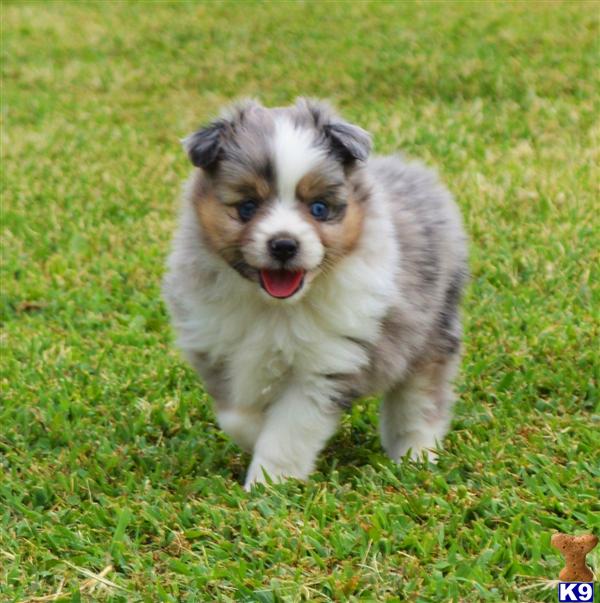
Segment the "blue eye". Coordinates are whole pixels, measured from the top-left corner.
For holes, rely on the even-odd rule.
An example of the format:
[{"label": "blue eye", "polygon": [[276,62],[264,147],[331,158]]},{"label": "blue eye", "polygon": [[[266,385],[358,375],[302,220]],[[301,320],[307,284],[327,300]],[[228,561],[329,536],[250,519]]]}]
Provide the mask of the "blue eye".
[{"label": "blue eye", "polygon": [[310,212],[313,217],[318,220],[325,220],[328,218],[330,211],[328,206],[325,202],[321,201],[314,201],[310,206]]},{"label": "blue eye", "polygon": [[237,206],[238,214],[242,221],[247,222],[252,219],[257,209],[257,203],[253,201],[245,201]]}]

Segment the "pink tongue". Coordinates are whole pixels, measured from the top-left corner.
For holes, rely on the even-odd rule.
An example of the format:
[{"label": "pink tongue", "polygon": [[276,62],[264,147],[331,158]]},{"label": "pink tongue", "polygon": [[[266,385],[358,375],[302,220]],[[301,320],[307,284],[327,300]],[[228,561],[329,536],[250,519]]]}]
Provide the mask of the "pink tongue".
[{"label": "pink tongue", "polygon": [[270,295],[277,298],[283,298],[290,297],[301,287],[304,271],[273,270],[267,269],[262,269],[261,275],[263,286]]}]

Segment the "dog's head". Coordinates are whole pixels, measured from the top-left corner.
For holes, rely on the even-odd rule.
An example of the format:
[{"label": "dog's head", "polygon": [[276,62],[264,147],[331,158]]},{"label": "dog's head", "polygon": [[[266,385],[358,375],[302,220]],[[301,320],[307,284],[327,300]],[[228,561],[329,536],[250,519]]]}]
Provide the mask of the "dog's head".
[{"label": "dog's head", "polygon": [[319,273],[326,271],[354,248],[361,232],[368,192],[360,176],[360,167],[367,159],[371,146],[370,137],[363,129],[340,120],[324,103],[300,99],[292,107],[268,109],[253,101],[237,105],[223,117],[185,139],[184,145],[193,164],[202,170],[195,193],[196,205],[203,235],[211,248],[244,277],[254,281],[272,298],[298,300]]}]

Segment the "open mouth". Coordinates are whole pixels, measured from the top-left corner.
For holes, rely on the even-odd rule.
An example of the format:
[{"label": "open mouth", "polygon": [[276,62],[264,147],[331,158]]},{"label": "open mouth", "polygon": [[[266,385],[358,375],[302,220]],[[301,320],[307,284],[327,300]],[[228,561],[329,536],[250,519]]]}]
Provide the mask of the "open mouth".
[{"label": "open mouth", "polygon": [[304,280],[305,270],[265,269],[260,270],[260,271],[260,280],[262,286],[268,294],[275,298],[282,299],[290,297],[296,293],[302,286]]}]

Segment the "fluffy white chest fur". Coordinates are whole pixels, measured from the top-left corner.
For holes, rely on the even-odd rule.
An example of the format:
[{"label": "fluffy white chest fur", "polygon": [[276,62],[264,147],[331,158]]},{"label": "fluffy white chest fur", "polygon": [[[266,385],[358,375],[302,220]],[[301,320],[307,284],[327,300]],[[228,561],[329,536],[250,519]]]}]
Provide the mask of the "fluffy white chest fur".
[{"label": "fluffy white chest fur", "polygon": [[[360,244],[361,252],[343,259],[331,274],[323,275],[313,286],[309,296],[294,304],[270,300],[252,283],[247,282],[218,259],[208,254],[200,260],[203,272],[213,270],[214,278],[199,282],[192,277],[180,283],[178,302],[186,307],[185,315],[175,319],[180,335],[177,344],[185,351],[207,354],[212,364],[223,366],[229,387],[227,404],[231,406],[262,409],[293,382],[302,384],[309,398],[322,400],[327,375],[356,373],[370,361],[363,343],[375,343],[380,335],[382,318],[398,295],[396,288],[396,269],[399,264],[397,247],[389,220],[376,211],[366,222]],[[203,248],[200,233],[186,228],[180,239],[188,241],[181,252],[175,251],[170,261],[171,271],[185,270],[190,258],[188,245],[192,244],[196,254]]]}]

